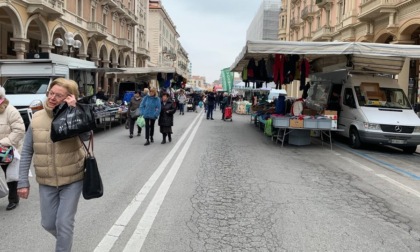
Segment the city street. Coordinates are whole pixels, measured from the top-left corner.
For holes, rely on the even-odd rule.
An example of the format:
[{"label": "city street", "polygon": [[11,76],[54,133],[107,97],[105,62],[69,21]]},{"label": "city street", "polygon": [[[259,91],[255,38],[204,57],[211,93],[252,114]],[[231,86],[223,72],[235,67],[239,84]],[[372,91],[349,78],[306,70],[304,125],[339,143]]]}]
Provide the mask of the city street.
[{"label": "city street", "polygon": [[[335,141],[332,150],[318,139],[313,138],[311,144],[306,146],[281,145],[274,142],[250,122],[250,116],[233,114],[233,122],[221,121],[221,112],[217,110],[213,120],[207,120],[203,113],[186,112],[183,116],[176,113],[173,139],[171,143],[161,144],[162,138],[156,121],[154,143],[144,147],[144,133],[131,139],[123,124],[95,134],[94,152],[98,162],[104,184],[104,195],[101,199],[85,200],[81,197],[76,217],[73,252],[137,251],[148,252],[227,251],[420,251],[420,166],[420,154],[407,155],[396,149],[374,146],[359,150],[353,150],[343,141]],[[23,251],[54,251],[54,238],[41,227],[40,220],[38,185],[32,176],[30,199],[22,200],[14,211],[6,211],[7,198],[0,199],[0,252]]]}]

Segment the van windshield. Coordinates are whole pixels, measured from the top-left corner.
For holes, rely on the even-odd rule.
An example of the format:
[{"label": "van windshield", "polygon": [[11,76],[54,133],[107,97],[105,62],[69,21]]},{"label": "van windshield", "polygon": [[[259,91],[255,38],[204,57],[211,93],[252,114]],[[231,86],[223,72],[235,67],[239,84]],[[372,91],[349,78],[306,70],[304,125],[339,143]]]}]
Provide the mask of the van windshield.
[{"label": "van windshield", "polygon": [[412,109],[412,108],[405,94],[402,89],[394,88],[381,88],[376,92],[363,92],[359,86],[354,87],[358,100],[359,106],[374,107],[386,108],[403,109]]},{"label": "van windshield", "polygon": [[26,79],[22,78],[23,79],[9,79],[5,82],[4,86],[7,95],[14,94],[45,94],[47,90],[50,79],[48,78],[30,78]]}]

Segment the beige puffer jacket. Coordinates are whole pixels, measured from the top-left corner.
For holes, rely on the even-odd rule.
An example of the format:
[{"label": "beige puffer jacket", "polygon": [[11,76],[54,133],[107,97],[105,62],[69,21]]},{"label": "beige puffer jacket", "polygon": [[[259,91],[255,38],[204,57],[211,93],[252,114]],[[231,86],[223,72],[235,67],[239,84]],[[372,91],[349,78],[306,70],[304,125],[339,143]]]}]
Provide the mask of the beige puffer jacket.
[{"label": "beige puffer jacket", "polygon": [[25,126],[22,118],[19,112],[13,105],[9,104],[9,101],[5,98],[3,102],[0,105],[0,145],[5,146],[13,146],[20,151],[22,146],[23,140],[25,133]]},{"label": "beige puffer jacket", "polygon": [[47,113],[46,109],[34,113],[31,126],[33,134],[33,146],[34,152],[33,159],[37,183],[50,186],[60,186],[70,184],[83,179],[84,171],[84,163],[86,152],[79,137],[75,137],[52,143],[50,135],[52,119],[52,114]]}]

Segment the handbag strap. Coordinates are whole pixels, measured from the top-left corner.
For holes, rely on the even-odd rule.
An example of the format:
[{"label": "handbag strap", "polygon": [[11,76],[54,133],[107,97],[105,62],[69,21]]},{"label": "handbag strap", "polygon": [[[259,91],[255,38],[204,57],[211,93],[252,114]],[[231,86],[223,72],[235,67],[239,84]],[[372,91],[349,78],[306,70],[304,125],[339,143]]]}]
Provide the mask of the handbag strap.
[{"label": "handbag strap", "polygon": [[[90,133],[88,147],[86,147],[86,145],[79,135],[79,138],[83,145],[89,156],[94,156],[93,143],[93,131],[90,131]],[[91,152],[90,153],[90,148],[93,151]]]}]

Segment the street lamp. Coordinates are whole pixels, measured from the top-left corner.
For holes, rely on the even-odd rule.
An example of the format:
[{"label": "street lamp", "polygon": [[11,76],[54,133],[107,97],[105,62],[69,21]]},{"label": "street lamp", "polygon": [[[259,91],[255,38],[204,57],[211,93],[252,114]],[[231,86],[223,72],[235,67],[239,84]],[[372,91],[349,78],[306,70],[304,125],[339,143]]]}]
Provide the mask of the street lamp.
[{"label": "street lamp", "polygon": [[[78,52],[78,51],[82,44],[81,41],[77,40],[74,39],[74,34],[71,32],[66,32],[64,35],[65,40],[59,37],[54,40],[54,45],[59,48],[62,48],[64,44],[65,45],[68,47],[67,56],[69,56],[74,52]],[[74,48],[74,51],[72,51],[72,48]]]}]

